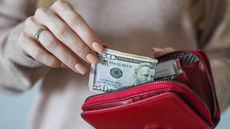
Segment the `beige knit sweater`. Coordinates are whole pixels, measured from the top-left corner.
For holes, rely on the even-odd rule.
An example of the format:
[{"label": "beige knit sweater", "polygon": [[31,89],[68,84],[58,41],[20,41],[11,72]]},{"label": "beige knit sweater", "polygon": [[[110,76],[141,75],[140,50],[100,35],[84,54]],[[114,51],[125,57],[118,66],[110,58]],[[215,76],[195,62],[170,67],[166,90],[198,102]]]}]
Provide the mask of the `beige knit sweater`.
[{"label": "beige knit sweater", "polygon": [[[146,1],[135,0],[69,0],[101,38],[110,48],[126,52],[143,55],[151,56],[149,52],[151,47],[173,47],[176,49],[183,49],[200,48],[206,51],[211,60],[212,67],[216,84],[217,93],[221,109],[225,109],[230,103],[230,85],[229,87],[230,78],[230,0],[191,0],[191,2],[184,0],[144,0]],[[51,69],[23,54],[18,45],[18,35],[22,32],[24,24],[23,22],[28,16],[33,15],[36,5],[36,0],[0,0],[0,87],[2,91],[10,91],[17,93],[28,90],[36,84],[42,78],[41,88],[38,95],[34,101],[34,105],[30,115],[31,119],[28,122],[28,129],[87,129],[92,128],[80,118],[81,105],[86,97],[90,95],[87,87],[88,75],[84,76],[79,75],[67,69]]]}]

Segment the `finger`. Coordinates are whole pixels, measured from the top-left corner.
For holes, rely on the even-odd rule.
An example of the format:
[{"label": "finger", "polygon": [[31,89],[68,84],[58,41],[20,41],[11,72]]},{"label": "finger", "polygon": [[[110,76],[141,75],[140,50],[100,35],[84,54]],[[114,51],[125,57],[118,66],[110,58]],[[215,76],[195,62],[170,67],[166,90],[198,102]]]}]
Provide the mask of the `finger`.
[{"label": "finger", "polygon": [[154,57],[158,57],[162,55],[163,55],[164,51],[163,49],[159,48],[152,48],[152,54]]},{"label": "finger", "polygon": [[25,25],[24,30],[27,36],[28,35],[30,37],[35,39],[36,40],[37,40],[35,36],[38,30],[40,29],[47,30],[46,27],[42,26],[42,25],[37,23],[34,18],[33,16],[29,17],[25,20]]},{"label": "finger", "polygon": [[70,49],[77,55],[85,61],[89,63],[95,64],[99,61],[98,60],[95,53],[78,37],[78,35],[73,32],[59,17],[55,15],[52,11],[44,9],[39,9],[36,13],[35,17],[37,21],[41,24],[45,25],[55,36],[58,39]]},{"label": "finger", "polygon": [[[62,62],[71,69],[82,74],[84,74],[87,72],[87,68],[83,65],[82,64],[72,52],[67,48],[57,39],[55,37],[50,31],[46,30],[44,30],[44,31],[40,33],[39,39],[38,39],[40,43],[44,48],[55,56]],[[43,26],[33,20],[33,18],[29,19],[31,20],[27,20],[25,30],[27,34],[28,32],[31,36],[32,34],[30,33],[35,33],[32,31],[42,28]]]},{"label": "finger", "polygon": [[166,47],[168,48],[164,48],[165,53],[167,53],[174,52],[176,50],[170,47]]},{"label": "finger", "polygon": [[74,32],[78,34],[81,39],[92,49],[98,52],[101,52],[105,50],[105,49],[99,38],[98,38],[96,34],[92,29],[86,22],[81,15],[76,12],[71,4],[67,3],[69,2],[59,0],[51,6],[51,9],[55,11],[57,15],[65,21],[71,28]]},{"label": "finger", "polygon": [[84,74],[88,71],[87,69],[82,63],[79,59],[77,59],[76,55],[73,53],[66,47],[57,39],[55,37],[50,31],[45,31],[41,33],[40,36],[39,40],[44,47],[51,53],[54,55],[60,60],[67,66],[73,70],[82,74]]},{"label": "finger", "polygon": [[166,54],[172,52],[176,50],[170,47],[168,47],[163,49],[159,48],[152,48],[152,54],[155,56],[153,57],[158,57]]},{"label": "finger", "polygon": [[29,55],[34,59],[50,67],[57,68],[63,67],[61,66],[61,62],[54,56],[48,52],[43,48],[34,40],[24,33],[22,33],[20,37],[20,42],[19,46],[21,47],[23,51]]}]

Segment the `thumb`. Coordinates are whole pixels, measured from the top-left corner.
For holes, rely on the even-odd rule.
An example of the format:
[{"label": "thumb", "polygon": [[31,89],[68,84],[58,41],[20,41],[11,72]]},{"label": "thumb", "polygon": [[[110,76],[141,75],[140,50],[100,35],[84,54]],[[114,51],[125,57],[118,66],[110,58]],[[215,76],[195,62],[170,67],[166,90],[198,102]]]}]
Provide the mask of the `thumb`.
[{"label": "thumb", "polygon": [[156,57],[158,57],[171,52],[175,51],[175,49],[168,47],[163,49],[159,48],[152,48],[152,52],[151,50],[153,56]]}]

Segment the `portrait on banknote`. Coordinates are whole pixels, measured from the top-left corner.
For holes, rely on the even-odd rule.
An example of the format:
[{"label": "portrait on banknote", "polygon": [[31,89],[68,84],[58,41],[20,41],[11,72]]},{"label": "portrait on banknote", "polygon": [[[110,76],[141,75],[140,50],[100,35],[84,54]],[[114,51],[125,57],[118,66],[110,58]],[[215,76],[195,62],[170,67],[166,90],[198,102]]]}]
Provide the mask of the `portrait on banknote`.
[{"label": "portrait on banknote", "polygon": [[135,81],[133,85],[137,85],[142,84],[148,82],[150,82],[154,80],[155,71],[155,67],[150,63],[143,63],[141,64],[135,69],[133,77],[134,77],[134,81]]}]

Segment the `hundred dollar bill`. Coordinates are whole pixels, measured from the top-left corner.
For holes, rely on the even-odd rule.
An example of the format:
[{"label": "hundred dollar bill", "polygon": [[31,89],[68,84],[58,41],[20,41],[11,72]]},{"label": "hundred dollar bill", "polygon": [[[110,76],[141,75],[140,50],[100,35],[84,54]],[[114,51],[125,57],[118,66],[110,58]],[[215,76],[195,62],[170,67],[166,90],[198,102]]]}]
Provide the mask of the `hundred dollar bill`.
[{"label": "hundred dollar bill", "polygon": [[158,61],[155,59],[148,57],[147,57],[131,54],[115,51],[116,50],[107,49],[105,52],[97,54],[100,61],[100,63],[91,66],[90,76],[89,81],[89,87],[91,91],[98,92],[108,92],[121,89],[140,84],[152,81],[154,80],[155,71],[156,67]]}]

